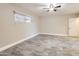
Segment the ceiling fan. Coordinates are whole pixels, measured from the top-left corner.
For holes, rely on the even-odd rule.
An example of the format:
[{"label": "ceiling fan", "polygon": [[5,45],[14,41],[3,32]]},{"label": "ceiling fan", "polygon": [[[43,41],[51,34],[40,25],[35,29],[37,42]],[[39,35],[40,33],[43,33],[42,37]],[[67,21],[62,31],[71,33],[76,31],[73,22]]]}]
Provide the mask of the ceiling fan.
[{"label": "ceiling fan", "polygon": [[46,12],[51,12],[52,11],[56,12],[58,8],[61,8],[61,5],[57,4],[49,4],[48,8],[42,8],[46,10]]}]

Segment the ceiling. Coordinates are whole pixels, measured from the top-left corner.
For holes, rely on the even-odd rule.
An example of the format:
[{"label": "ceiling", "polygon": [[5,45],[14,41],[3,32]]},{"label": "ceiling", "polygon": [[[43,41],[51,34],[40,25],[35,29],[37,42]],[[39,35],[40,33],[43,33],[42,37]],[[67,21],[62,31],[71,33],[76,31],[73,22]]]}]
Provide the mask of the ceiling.
[{"label": "ceiling", "polygon": [[14,5],[20,6],[24,8],[29,10],[39,16],[43,16],[54,15],[61,15],[74,14],[79,13],[79,3],[62,3],[62,7],[57,10],[57,12],[51,11],[53,12],[45,12],[47,11],[42,8],[44,7],[48,7],[48,3],[17,3]]}]

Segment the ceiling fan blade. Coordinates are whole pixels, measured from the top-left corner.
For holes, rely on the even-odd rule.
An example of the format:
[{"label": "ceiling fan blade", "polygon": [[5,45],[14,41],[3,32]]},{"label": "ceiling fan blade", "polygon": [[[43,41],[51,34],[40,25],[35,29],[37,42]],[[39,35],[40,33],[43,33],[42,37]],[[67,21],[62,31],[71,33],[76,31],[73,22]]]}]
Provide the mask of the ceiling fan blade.
[{"label": "ceiling fan blade", "polygon": [[48,8],[42,8],[45,9],[50,9]]},{"label": "ceiling fan blade", "polygon": [[59,5],[54,8],[60,8],[62,6],[60,5]]},{"label": "ceiling fan blade", "polygon": [[49,12],[51,10],[46,10],[46,12]]},{"label": "ceiling fan blade", "polygon": [[56,12],[57,10],[56,9],[52,10]]}]

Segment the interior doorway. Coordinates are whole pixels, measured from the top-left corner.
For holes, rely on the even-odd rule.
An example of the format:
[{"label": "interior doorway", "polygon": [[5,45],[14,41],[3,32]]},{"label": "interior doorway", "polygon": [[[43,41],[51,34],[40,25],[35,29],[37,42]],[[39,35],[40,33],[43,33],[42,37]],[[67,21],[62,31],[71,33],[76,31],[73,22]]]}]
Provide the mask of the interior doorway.
[{"label": "interior doorway", "polygon": [[69,20],[69,36],[79,36],[79,18],[72,18],[70,19]]}]

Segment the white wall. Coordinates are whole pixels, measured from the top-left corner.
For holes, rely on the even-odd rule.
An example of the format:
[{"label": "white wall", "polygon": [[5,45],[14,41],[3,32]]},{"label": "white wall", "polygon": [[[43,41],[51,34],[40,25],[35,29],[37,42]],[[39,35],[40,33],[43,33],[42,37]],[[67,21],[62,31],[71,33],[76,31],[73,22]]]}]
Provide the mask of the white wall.
[{"label": "white wall", "polygon": [[[10,6],[12,5],[6,4],[0,4],[0,47],[2,47],[6,45],[11,44],[14,42],[16,42],[25,38],[34,34],[38,33],[38,27],[37,29],[38,25],[37,22],[38,24],[38,17],[29,11],[24,9],[20,7]],[[13,10],[18,11],[26,15],[28,15],[32,16],[32,22],[30,23],[22,22],[24,23],[15,22],[14,18],[13,14],[14,16],[13,11]]]},{"label": "white wall", "polygon": [[51,16],[41,17],[40,24],[41,22],[40,27],[40,33],[47,33],[52,34],[63,35],[67,35],[68,29],[67,31],[68,27],[67,29],[68,25],[68,16],[64,16],[60,15],[62,16],[58,16],[54,15],[56,16]]}]

